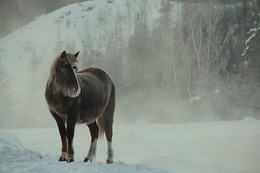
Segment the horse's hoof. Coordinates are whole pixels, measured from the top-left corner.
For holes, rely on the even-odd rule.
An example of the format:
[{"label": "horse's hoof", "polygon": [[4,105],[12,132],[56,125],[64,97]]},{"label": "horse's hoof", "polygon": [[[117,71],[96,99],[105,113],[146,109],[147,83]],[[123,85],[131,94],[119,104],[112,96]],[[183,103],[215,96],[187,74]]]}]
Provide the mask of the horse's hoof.
[{"label": "horse's hoof", "polygon": [[88,158],[86,158],[85,157],[84,162],[91,162],[93,161]]},{"label": "horse's hoof", "polygon": [[66,158],[62,157],[60,157],[58,161],[62,161],[60,162],[65,161],[66,161]]},{"label": "horse's hoof", "polygon": [[112,164],[113,162],[113,160],[107,160],[106,163],[108,164]]}]

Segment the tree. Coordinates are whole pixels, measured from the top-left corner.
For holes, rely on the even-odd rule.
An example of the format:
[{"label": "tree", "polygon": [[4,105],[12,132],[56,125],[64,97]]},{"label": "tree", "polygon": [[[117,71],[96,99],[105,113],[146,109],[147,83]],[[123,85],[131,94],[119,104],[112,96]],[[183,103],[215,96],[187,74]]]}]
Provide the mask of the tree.
[{"label": "tree", "polygon": [[147,17],[148,13],[147,8],[147,2],[146,0],[141,3],[139,12],[137,14],[136,12],[135,25],[135,29],[134,33],[130,38],[128,42],[127,52],[128,58],[129,68],[129,72],[131,83],[132,84],[134,88],[143,88],[147,83],[146,72],[147,66],[146,68],[147,62],[149,62],[147,54],[149,39],[149,33],[147,23]]},{"label": "tree", "polygon": [[245,47],[243,52],[242,55],[243,56],[245,60],[243,60],[249,62],[251,61],[253,66],[258,69],[258,73],[260,73],[260,67],[259,69],[260,63],[259,57],[260,53],[260,38],[259,40],[260,34],[260,18],[259,20],[260,12],[260,2],[259,0],[257,1],[252,1],[248,4],[247,5],[248,9],[247,10],[247,19],[246,26],[247,24],[246,31],[247,31],[246,34]]},{"label": "tree", "polygon": [[126,93],[129,88],[128,86],[129,82],[127,57],[127,50],[126,43],[124,39],[124,32],[122,22],[124,18],[120,12],[119,10],[116,15],[116,18],[111,33],[108,43],[106,47],[105,56],[106,54],[105,61],[105,67],[110,73],[110,74],[114,81],[116,86],[119,93],[124,94]]},{"label": "tree", "polygon": [[10,122],[14,122],[14,125],[16,122],[15,117],[13,117],[14,107],[14,102],[10,88],[10,80],[8,77],[8,75],[4,67],[1,63],[1,60],[0,62],[0,96],[1,94],[0,101],[1,119],[0,123],[0,127],[3,128],[7,128],[6,124],[9,124]]},{"label": "tree", "polygon": [[[183,35],[183,42],[182,46],[186,46],[181,48],[177,46],[177,50],[185,50],[187,51],[186,55],[188,64],[189,65],[188,70],[193,70],[188,73],[190,82],[186,82],[190,85],[188,91],[197,91],[200,96],[201,89],[206,87],[210,87],[209,84],[210,84],[209,79],[213,77],[218,76],[222,70],[226,68],[227,64],[227,57],[223,55],[224,48],[227,44],[228,40],[230,36],[230,32],[224,33],[218,30],[218,27],[222,12],[216,8],[214,4],[211,3],[207,4],[200,4],[188,5],[184,6],[183,13],[183,18],[181,19],[183,24],[181,29],[183,30],[182,37]],[[190,96],[196,93],[189,93]]]},{"label": "tree", "polygon": [[150,59],[151,68],[149,72],[154,77],[153,79],[160,89],[165,90],[170,93],[178,97],[180,102],[183,103],[183,100],[180,91],[180,86],[179,77],[181,77],[180,69],[179,71],[178,66],[179,62],[180,64],[181,59],[177,57],[173,49],[174,43],[176,42],[174,32],[174,19],[172,18],[173,6],[172,2],[168,0],[161,1],[161,6],[160,13],[161,15],[158,21],[158,27],[154,31],[151,39],[152,45],[150,45],[151,49],[150,50],[151,54],[149,54]]}]

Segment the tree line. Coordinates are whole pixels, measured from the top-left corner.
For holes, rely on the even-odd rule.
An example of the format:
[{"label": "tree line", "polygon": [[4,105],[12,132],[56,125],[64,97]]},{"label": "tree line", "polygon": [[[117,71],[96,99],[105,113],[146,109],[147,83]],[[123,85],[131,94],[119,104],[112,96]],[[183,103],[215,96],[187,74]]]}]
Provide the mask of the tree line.
[{"label": "tree line", "polygon": [[[260,0],[242,1],[237,1],[234,3],[228,3],[221,1],[210,1],[206,3],[190,3],[178,4],[168,0],[162,0],[161,3],[160,17],[155,28],[150,32],[148,30],[148,23],[146,23],[146,15],[149,15],[149,9],[140,6],[140,12],[136,18],[136,24],[134,33],[126,44],[122,44],[120,37],[120,29],[116,34],[115,39],[111,40],[111,44],[104,55],[107,62],[103,65],[110,70],[122,93],[128,93],[155,88],[160,92],[164,92],[171,98],[177,99],[180,105],[187,108],[194,104],[196,105],[191,107],[203,111],[204,107],[211,107],[215,113],[221,115],[223,119],[241,118],[240,110],[244,110],[246,116],[255,115],[259,110],[259,98],[260,94],[259,89],[260,59],[259,61],[260,49],[259,28],[260,4]],[[198,103],[193,103],[195,97],[201,98]]]}]

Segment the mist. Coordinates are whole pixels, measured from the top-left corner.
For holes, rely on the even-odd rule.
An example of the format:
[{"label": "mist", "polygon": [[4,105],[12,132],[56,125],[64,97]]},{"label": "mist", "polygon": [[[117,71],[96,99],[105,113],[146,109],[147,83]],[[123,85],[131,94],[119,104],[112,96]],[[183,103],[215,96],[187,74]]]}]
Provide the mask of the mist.
[{"label": "mist", "polygon": [[[90,66],[102,67],[108,72],[115,83],[116,89],[116,98],[115,123],[145,122],[150,123],[185,123],[215,121],[240,120],[246,117],[252,117],[259,118],[259,64],[259,27],[259,20],[257,16],[260,8],[256,1],[244,2],[239,1],[227,4],[217,1],[190,3],[184,3],[164,0],[158,1],[139,0],[131,1],[105,1],[98,0],[94,1],[83,2],[63,7],[49,14],[44,14],[34,18],[29,24],[0,39],[0,94],[0,128],[54,127],[56,124],[48,110],[44,95],[45,87],[49,74],[49,70],[53,60],[64,50],[73,53],[80,51],[78,60],[79,69]],[[38,11],[40,6],[36,5],[26,12],[31,15]],[[6,19],[10,23],[17,21]],[[48,7],[49,3],[41,5]],[[51,7],[48,12],[54,11]],[[246,7],[247,11],[242,11]]]}]

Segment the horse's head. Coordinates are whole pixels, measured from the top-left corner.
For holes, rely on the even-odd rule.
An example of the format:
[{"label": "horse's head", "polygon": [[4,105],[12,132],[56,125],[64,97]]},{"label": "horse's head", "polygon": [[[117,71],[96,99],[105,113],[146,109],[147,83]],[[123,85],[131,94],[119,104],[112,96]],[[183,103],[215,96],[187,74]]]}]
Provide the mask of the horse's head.
[{"label": "horse's head", "polygon": [[75,54],[66,53],[66,51],[63,51],[59,57],[59,61],[60,61],[59,65],[59,69],[65,73],[70,73],[72,71],[75,73],[78,69],[76,64],[78,55],[79,55],[79,52],[78,52]]},{"label": "horse's head", "polygon": [[63,92],[64,95],[71,97],[76,97],[80,94],[81,90],[76,74],[78,69],[76,64],[78,55],[79,55],[79,51],[75,54],[68,53],[64,50],[58,58],[54,61],[51,72],[51,78],[53,81],[57,90]]}]

